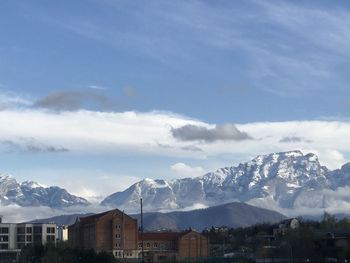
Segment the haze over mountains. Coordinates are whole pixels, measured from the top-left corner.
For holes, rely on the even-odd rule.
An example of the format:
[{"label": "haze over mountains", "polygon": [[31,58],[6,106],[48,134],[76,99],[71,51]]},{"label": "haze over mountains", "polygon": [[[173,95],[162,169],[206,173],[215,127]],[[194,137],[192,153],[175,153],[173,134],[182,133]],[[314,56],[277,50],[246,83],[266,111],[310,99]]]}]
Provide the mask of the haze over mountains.
[{"label": "haze over mountains", "polygon": [[[258,156],[251,161],[234,166],[222,168],[199,177],[170,180],[161,180],[145,179],[131,186],[124,191],[115,193],[105,198],[101,203],[102,209],[107,209],[116,207],[129,213],[138,213],[140,204],[139,198],[143,197],[145,212],[160,211],[192,210],[196,208],[202,208],[220,205],[230,202],[242,202],[288,214],[292,213],[299,214],[321,213],[325,210],[337,213],[346,213],[350,207],[350,196],[348,191],[350,186],[350,163],[345,164],[339,169],[333,171],[321,165],[316,155],[311,153],[305,155],[299,151],[291,151]],[[6,175],[0,175],[0,201],[2,206],[13,204],[20,206],[47,206],[51,208],[61,208],[75,206],[86,206],[91,204],[83,198],[72,195],[65,190],[56,186],[46,187],[34,182],[28,182],[18,183],[13,177]]]}]

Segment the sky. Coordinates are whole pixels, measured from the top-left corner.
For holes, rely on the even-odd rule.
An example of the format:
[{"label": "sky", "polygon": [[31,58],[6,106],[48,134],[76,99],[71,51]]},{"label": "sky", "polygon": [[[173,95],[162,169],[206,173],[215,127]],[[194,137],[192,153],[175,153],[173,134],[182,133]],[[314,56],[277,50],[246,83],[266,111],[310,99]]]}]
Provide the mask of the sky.
[{"label": "sky", "polygon": [[346,1],[205,1],[119,1],[115,0],[57,1],[37,1],[1,0],[0,8],[0,171],[12,174],[18,181],[33,180],[45,185],[58,185],[75,194],[97,201],[114,192],[119,191],[144,178],[156,178],[171,179],[198,176],[221,167],[237,165],[258,155],[281,151],[298,150],[317,153],[321,163],[334,170],[350,160],[350,74],[350,3]]}]

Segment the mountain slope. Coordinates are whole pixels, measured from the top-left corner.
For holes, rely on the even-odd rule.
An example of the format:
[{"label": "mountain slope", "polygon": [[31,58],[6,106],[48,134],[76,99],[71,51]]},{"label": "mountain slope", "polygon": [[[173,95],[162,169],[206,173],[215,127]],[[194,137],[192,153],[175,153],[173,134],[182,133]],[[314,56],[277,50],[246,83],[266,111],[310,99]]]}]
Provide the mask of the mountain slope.
[{"label": "mountain slope", "polygon": [[70,194],[64,189],[56,186],[46,187],[39,184],[35,182],[30,181],[26,181],[22,183],[18,183],[15,178],[9,175],[4,174],[0,174],[0,205],[6,205],[15,204],[21,206],[47,206],[53,208],[58,208],[71,206],[76,205],[88,205],[89,203],[86,199]]},{"label": "mountain slope", "polygon": [[[242,203],[230,203],[224,205],[184,212],[156,213],[144,213],[144,226],[145,230],[159,230],[164,229],[181,230],[191,228],[201,230],[207,227],[216,226],[243,227],[265,222],[268,223],[275,223],[285,219],[285,216],[276,212],[256,207]],[[91,215],[89,214],[76,214],[72,215],[66,215],[32,221],[36,223],[43,223],[54,222],[59,225],[64,224],[73,224],[77,217]],[[140,214],[136,215],[132,215],[140,224]]]},{"label": "mountain slope", "polygon": [[[244,227],[254,225],[260,223],[276,223],[286,218],[285,216],[274,211],[269,210],[256,207],[243,203],[235,202],[218,206],[209,207],[209,208],[183,212],[182,211],[166,213],[146,213],[144,216],[144,222],[146,230],[153,230],[166,229],[181,230],[190,228],[194,228],[198,230],[202,230],[208,227],[215,226]],[[140,219],[139,214],[136,218]]]},{"label": "mountain slope", "polygon": [[[305,155],[299,151],[291,151],[260,156],[248,162],[239,164],[238,166],[226,167],[199,177],[173,180],[168,181],[160,180],[145,179],[133,185],[124,191],[115,193],[107,197],[101,204],[107,206],[115,206],[128,211],[137,211],[139,204],[139,199],[143,197],[145,210],[150,211],[181,209],[200,204],[211,206],[236,201],[252,203],[262,207],[278,209],[313,208],[328,208],[335,204],[336,195],[332,193],[340,187],[350,185],[350,164],[345,165],[339,170],[331,171],[320,164],[317,155],[310,153]],[[346,202],[350,202],[350,198],[342,197]]]}]

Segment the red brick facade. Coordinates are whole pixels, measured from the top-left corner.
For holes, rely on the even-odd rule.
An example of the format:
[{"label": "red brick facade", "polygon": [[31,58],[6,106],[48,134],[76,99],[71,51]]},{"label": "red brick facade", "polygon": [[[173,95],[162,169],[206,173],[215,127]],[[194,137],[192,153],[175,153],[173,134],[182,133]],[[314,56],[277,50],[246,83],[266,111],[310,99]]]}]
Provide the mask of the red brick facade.
[{"label": "red brick facade", "polygon": [[[137,221],[119,210],[114,210],[91,216],[79,218],[73,225],[69,226],[68,233],[68,241],[72,247],[92,248],[97,251],[106,251],[112,253],[115,257],[120,258],[136,259],[141,257],[142,243],[142,237],[138,230]],[[173,262],[186,259],[203,258],[208,257],[208,241],[206,237],[192,230],[180,233],[176,232],[147,232],[143,234],[143,241],[144,258],[146,262],[163,262],[161,261]]]}]

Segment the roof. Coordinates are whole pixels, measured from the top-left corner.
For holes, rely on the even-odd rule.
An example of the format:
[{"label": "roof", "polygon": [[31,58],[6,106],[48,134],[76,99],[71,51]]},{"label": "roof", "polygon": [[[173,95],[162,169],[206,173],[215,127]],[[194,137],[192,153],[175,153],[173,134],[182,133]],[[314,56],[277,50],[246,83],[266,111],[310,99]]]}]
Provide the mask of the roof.
[{"label": "roof", "polygon": [[[187,231],[179,232],[160,232],[162,231],[154,232],[144,232],[143,235],[143,239],[146,240],[174,240],[186,235],[190,233],[194,233],[201,234],[193,230],[185,230]],[[139,231],[139,240],[141,240],[141,234]]]},{"label": "roof", "polygon": [[188,229],[190,230],[186,230],[180,233],[179,236],[181,237],[186,235],[190,233],[195,233],[201,235],[200,233],[192,229]]},{"label": "roof", "polygon": [[[149,240],[175,240],[179,237],[179,233],[177,232],[146,232],[144,233],[143,234],[143,238],[144,241]],[[140,232],[139,234],[139,240],[141,240],[142,239],[142,235]]]},{"label": "roof", "polygon": [[79,217],[79,220],[80,224],[87,224],[95,222],[96,220],[107,214],[111,212],[112,211],[108,211],[101,213],[85,217]]},{"label": "roof", "polygon": [[114,209],[112,210],[106,211],[98,214],[90,215],[92,216],[80,217],[78,219],[80,224],[89,224],[93,223],[100,218],[110,213],[117,212],[125,214],[123,215],[127,217],[128,217],[133,220],[135,220],[123,212],[118,209]]}]

